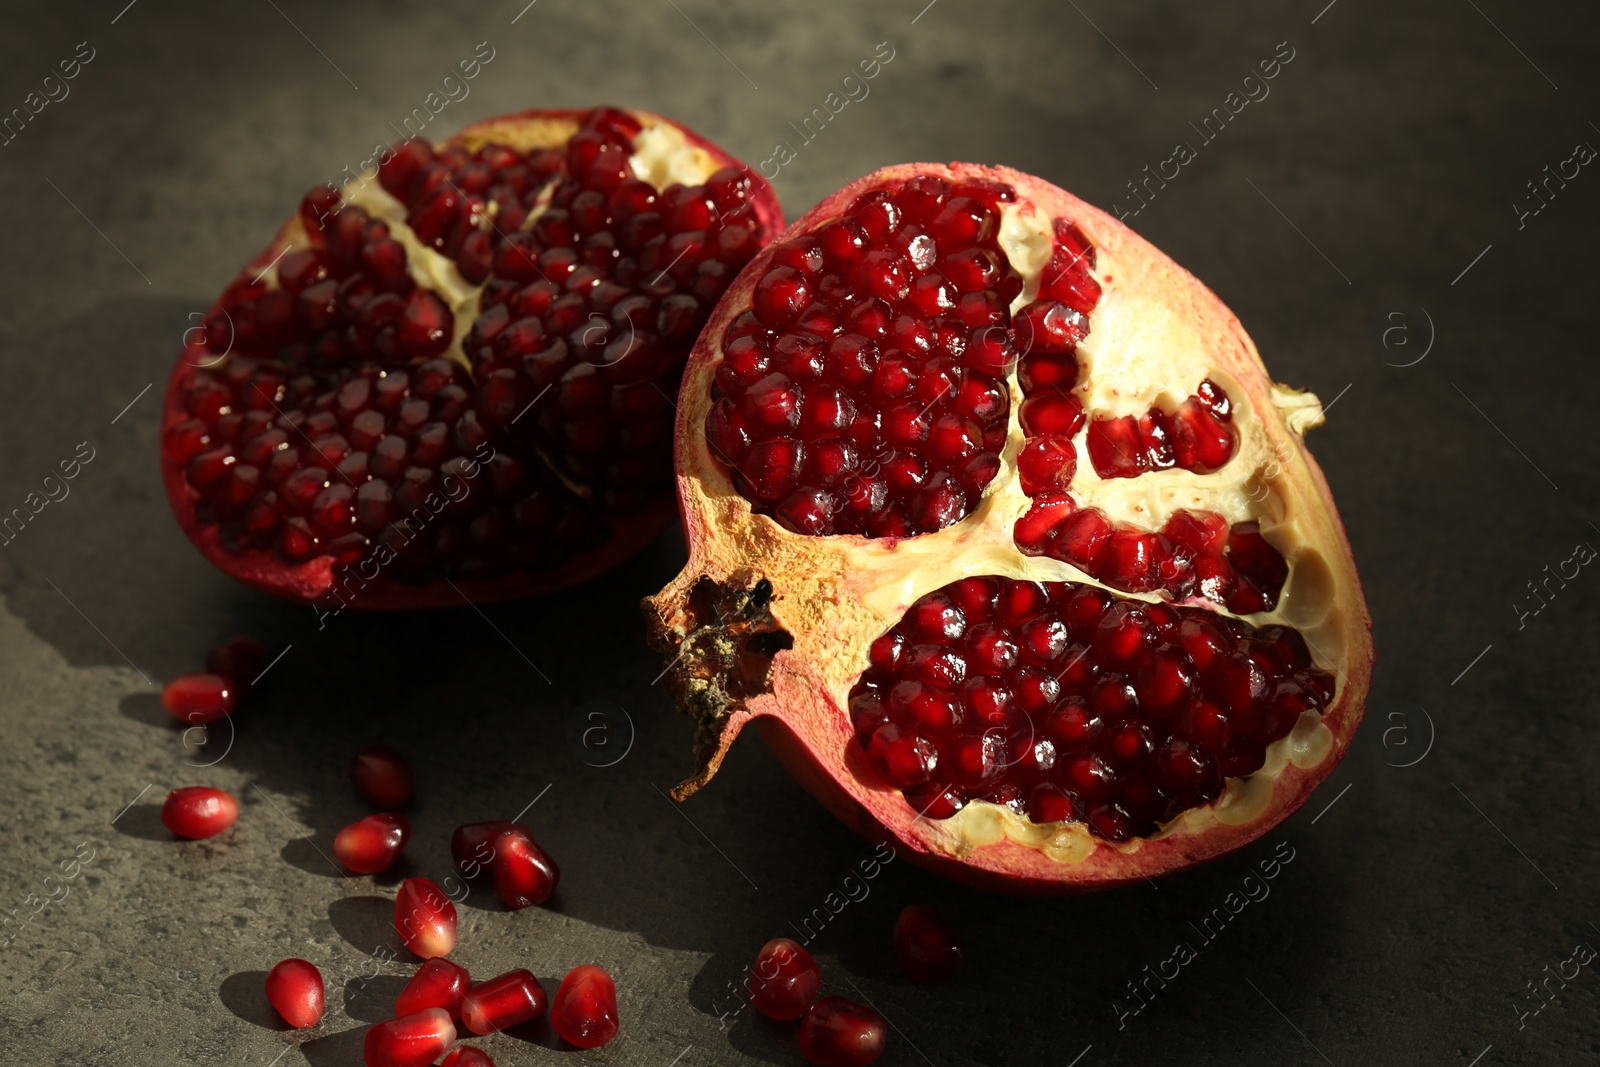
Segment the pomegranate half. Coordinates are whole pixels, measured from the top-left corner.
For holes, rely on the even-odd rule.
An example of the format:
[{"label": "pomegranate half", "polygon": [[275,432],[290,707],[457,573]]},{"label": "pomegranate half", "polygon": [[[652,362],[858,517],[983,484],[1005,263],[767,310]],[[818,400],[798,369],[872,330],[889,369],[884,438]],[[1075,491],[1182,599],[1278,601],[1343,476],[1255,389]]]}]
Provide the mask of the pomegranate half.
[{"label": "pomegranate half", "polygon": [[687,365],[676,433],[677,485],[691,552],[687,569],[644,607],[680,709],[697,718],[696,774],[675,791],[681,801],[712,778],[734,737],[752,719],[795,777],[848,823],[940,873],[998,889],[1049,894],[1111,886],[1173,871],[1243,846],[1292,813],[1345,753],[1360,716],[1373,662],[1368,617],[1352,557],[1327,486],[1301,437],[1323,419],[1317,397],[1272,383],[1241,324],[1203,284],[1113,218],[1042,180],[1002,167],[914,164],[879,170],[826,199],[748,266],[719,304]]},{"label": "pomegranate half", "polygon": [[166,391],[161,465],[169,500],[184,532],[209,560],[231,576],[281,597],[342,607],[400,609],[509,598],[579,583],[638,551],[671,522],[670,441],[674,402],[685,358],[717,299],[783,222],[774,196],[762,178],[688,129],[648,112],[599,108],[588,111],[530,111],[474,124],[435,148],[416,138],[380,152],[374,174],[310,191],[299,210],[227,288],[199,327],[190,330]]}]

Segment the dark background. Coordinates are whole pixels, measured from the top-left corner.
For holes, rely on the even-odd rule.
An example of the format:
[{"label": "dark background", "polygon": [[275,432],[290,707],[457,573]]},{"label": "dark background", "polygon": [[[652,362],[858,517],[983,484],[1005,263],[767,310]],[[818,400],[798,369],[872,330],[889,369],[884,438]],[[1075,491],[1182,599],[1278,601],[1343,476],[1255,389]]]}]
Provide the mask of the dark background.
[{"label": "dark background", "polygon": [[[1316,390],[1333,408],[1311,442],[1334,487],[1366,585],[1380,657],[1367,721],[1348,759],[1303,811],[1244,853],[1155,885],[1075,900],[1017,900],[969,892],[895,862],[814,943],[828,990],[873,1002],[895,1026],[885,1064],[1500,1064],[1593,1062],[1600,1051],[1600,962],[1581,968],[1537,1015],[1531,987],[1599,937],[1595,568],[1586,567],[1536,615],[1525,587],[1599,537],[1592,410],[1599,171],[1589,165],[1519,229],[1524,184],[1599,138],[1592,6],[1474,0],[1179,4],[907,2],[866,5],[495,0],[486,4],[97,3],[7,5],[0,41],[0,111],[8,112],[84,39],[96,57],[0,156],[0,512],[14,507],[85,440],[96,454],[61,500],[0,551],[0,910],[31,915],[44,878],[79,849],[94,859],[0,954],[0,1026],[9,1058],[32,1063],[356,1064],[363,1026],[382,1018],[407,969],[384,960],[392,879],[341,878],[319,852],[361,809],[344,776],[356,746],[387,739],[413,754],[421,777],[405,873],[445,875],[447,831],[467,819],[525,817],[565,870],[557,906],[508,915],[476,889],[463,905],[460,959],[481,975],[525,965],[547,980],[586,960],[608,966],[622,991],[623,1034],[585,1061],[624,1064],[801,1063],[788,1029],[739,1013],[724,989],[764,941],[811,911],[870,850],[795,787],[753,735],[740,743],[715,784],[679,810],[661,794],[690,769],[690,723],[671,714],[635,605],[681,565],[678,535],[589,587],[520,604],[406,617],[315,617],[232,584],[191,550],[167,513],[156,470],[160,394],[183,331],[309,188],[361,159],[482,40],[496,57],[429,133],[527,106],[635,105],[668,113],[756,163],[883,41],[896,57],[775,182],[790,218],[869,168],[918,158],[1010,163],[1108,207],[1285,40],[1295,59],[1131,224],[1210,284],[1247,324],[1277,379]],[[160,684],[239,631],[288,651],[229,739],[189,753],[155,698]],[[1296,858],[1149,1006],[1119,1029],[1114,1002],[1283,840]],[[887,940],[894,915],[911,900],[937,904],[965,933],[970,964],[955,984],[919,989],[897,975]],[[315,1032],[283,1033],[260,997],[261,972],[290,954],[322,967],[334,1006]],[[238,826],[209,843],[172,844],[155,818],[166,790],[204,781],[241,797]],[[593,700],[613,704],[615,766],[568,742]],[[553,1062],[566,1055],[540,1028],[485,1043],[501,1064]]]}]

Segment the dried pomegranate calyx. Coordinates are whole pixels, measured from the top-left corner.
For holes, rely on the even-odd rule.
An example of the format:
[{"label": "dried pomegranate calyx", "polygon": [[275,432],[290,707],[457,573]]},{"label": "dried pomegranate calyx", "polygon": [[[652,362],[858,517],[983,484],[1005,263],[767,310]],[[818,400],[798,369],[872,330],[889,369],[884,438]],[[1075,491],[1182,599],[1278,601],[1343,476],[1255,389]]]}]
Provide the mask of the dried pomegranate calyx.
[{"label": "dried pomegranate calyx", "polygon": [[[1040,180],[1000,168],[916,164],[872,174],[829,198],[763,253],[724,297],[689,361],[678,415],[679,492],[692,555],[684,574],[645,605],[655,640],[671,665],[666,675],[682,707],[697,717],[697,773],[674,794],[684,798],[708,781],[742,725],[754,720],[792,771],[839,814],[871,835],[888,834],[924,863],[974,881],[1045,891],[1111,884],[1162,872],[1238,847],[1290,813],[1342,755],[1360,714],[1370,671],[1368,623],[1354,566],[1326,486],[1300,437],[1321,415],[1316,399],[1272,384],[1236,318],[1202,285],[1115,220]],[[1333,688],[1317,713],[1266,746],[1263,764],[1182,813],[1162,810],[1156,829],[1095,835],[1080,822],[1026,817],[1026,799],[1000,793],[930,819],[899,793],[938,759],[914,745],[880,751],[876,769],[850,715],[850,693],[872,664],[870,648],[922,598],[965,577],[1102,588],[1122,602],[1169,605],[1296,631]],[[932,178],[956,189],[1000,185],[998,245],[1023,283],[1002,316],[1016,355],[1004,369],[1009,407],[997,471],[965,513],[904,536],[812,532],[716,450],[717,405],[729,396],[728,346],[775,295],[757,288],[799,248],[875,195],[898,195]],[[1101,477],[1086,440],[1095,418],[1149,420],[1150,469],[1132,476]],[[823,335],[851,311],[849,294],[833,286],[841,305],[809,320]],[[804,437],[806,396],[798,411],[766,425]],[[935,678],[959,702],[969,700],[951,678]]]}]

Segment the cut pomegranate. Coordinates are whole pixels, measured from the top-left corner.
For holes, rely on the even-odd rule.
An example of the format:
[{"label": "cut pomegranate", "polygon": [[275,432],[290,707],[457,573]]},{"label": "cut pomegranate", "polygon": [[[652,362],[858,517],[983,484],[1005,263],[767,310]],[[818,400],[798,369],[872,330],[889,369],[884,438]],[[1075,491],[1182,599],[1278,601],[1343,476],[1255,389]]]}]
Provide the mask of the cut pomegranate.
[{"label": "cut pomegranate", "polygon": [[748,983],[752,1004],[764,1015],[772,1019],[787,1020],[799,1018],[816,997],[820,987],[820,971],[813,958],[802,946],[790,939],[780,937],[767,942],[759,952]]},{"label": "cut pomegranate", "polygon": [[477,123],[437,147],[412,139],[382,157],[377,175],[312,190],[272,242],[230,283],[178,359],[166,393],[161,462],[168,498],[185,533],[214,565],[255,587],[325,609],[419,607],[508,598],[574,584],[613,566],[652,540],[671,520],[669,453],[674,402],[685,358],[716,300],[782,223],[768,184],[711,143],[657,114],[599,108],[588,111],[532,111]]},{"label": "cut pomegranate", "polygon": [[463,875],[470,879],[486,868],[490,871],[500,899],[508,908],[519,909],[543,903],[554,893],[560,878],[559,869],[553,860],[533,839],[529,828],[519,823],[500,821],[462,825],[451,835],[452,856]]},{"label": "cut pomegranate", "polygon": [[350,769],[351,778],[361,796],[369,803],[379,808],[390,809],[401,807],[410,800],[414,787],[411,767],[403,755],[396,750],[387,746],[378,745],[363,749],[353,758]]},{"label": "cut pomegranate", "polygon": [[799,1047],[807,1061],[820,1067],[865,1067],[880,1057],[887,1046],[887,1029],[881,1017],[869,1008],[840,996],[829,996],[816,1001],[806,1013],[798,1032]]},{"label": "cut pomegranate", "polygon": [[302,959],[290,958],[277,963],[268,974],[265,983],[265,995],[274,1008],[290,1026],[298,1029],[315,1026],[323,1017],[325,1006],[325,992],[323,979],[318,969],[311,963]]},{"label": "cut pomegranate", "polygon": [[461,1003],[460,1017],[464,1025],[475,1034],[484,1035],[518,1025],[544,1014],[548,1004],[545,991],[533,974],[525,969],[519,969],[498,976],[471,988],[465,995]]},{"label": "cut pomegranate", "polygon": [[608,973],[597,965],[587,964],[573,968],[563,979],[554,998],[551,1010],[551,1024],[557,1035],[570,1044],[580,1048],[594,1048],[605,1044],[615,1037],[619,1029],[615,984]]},{"label": "cut pomegranate", "polygon": [[410,825],[403,815],[392,813],[380,813],[367,816],[341,829],[336,835],[332,846],[335,859],[356,874],[375,874],[387,870],[393,865],[410,836]]},{"label": "cut pomegranate", "polygon": [[951,980],[959,971],[964,959],[962,944],[954,930],[938,911],[926,905],[910,905],[902,911],[894,927],[893,940],[896,955],[903,971],[912,981],[921,984],[931,984]]},{"label": "cut pomegranate", "polygon": [[265,666],[265,653],[260,642],[250,637],[240,637],[231,640],[211,650],[206,657],[206,671],[210,674],[223,676],[233,683],[234,692],[241,695],[248,692]]},{"label": "cut pomegranate", "polygon": [[192,786],[176,789],[169,793],[162,807],[161,821],[169,831],[180,837],[188,839],[203,839],[217,835],[233,824],[238,814],[237,801],[227,792],[209,787]]},{"label": "cut pomegranate", "polygon": [[364,1039],[364,1057],[367,1067],[425,1067],[434,1063],[456,1040],[456,1029],[448,1013],[438,1007],[414,1014],[386,1021],[369,1028]]},{"label": "cut pomegranate", "polygon": [[409,878],[403,882],[396,897],[394,925],[406,947],[416,955],[425,959],[447,956],[455,947],[457,916],[455,906],[436,884],[425,878]]},{"label": "cut pomegranate", "polygon": [[452,1049],[440,1063],[438,1067],[495,1067],[495,1063],[485,1052],[474,1046],[463,1045]]},{"label": "cut pomegranate", "polygon": [[686,368],[676,440],[679,492],[691,553],[689,567],[645,608],[679,706],[698,720],[696,774],[673,794],[683,800],[711,779],[736,734],[753,719],[800,782],[865,835],[952,877],[1010,891],[1065,892],[1121,884],[1187,867],[1249,843],[1293,812],[1342,757],[1360,718],[1373,663],[1365,601],[1331,495],[1302,438],[1322,417],[1316,397],[1273,384],[1235,317],[1200,283],[1114,219],[1041,180],[1003,168],[914,164],[878,171],[828,198],[759,255],[720,302]]},{"label": "cut pomegranate", "polygon": [[443,1008],[453,1017],[459,1017],[462,1000],[470,986],[470,975],[466,969],[443,957],[435,957],[423,963],[396,999],[394,1011],[397,1017],[409,1015],[432,1008]]},{"label": "cut pomegranate", "polygon": [[236,708],[236,688],[231,679],[218,674],[206,673],[182,675],[174,679],[165,686],[161,695],[162,704],[168,712],[181,721],[196,724],[210,723],[231,714]]}]

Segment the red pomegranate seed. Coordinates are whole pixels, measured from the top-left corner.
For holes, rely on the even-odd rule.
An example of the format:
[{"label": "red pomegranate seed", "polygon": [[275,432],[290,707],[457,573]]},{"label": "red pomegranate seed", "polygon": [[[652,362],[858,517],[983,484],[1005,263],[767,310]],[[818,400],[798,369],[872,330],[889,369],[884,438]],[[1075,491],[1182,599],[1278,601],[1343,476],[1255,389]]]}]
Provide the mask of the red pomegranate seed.
[{"label": "red pomegranate seed", "polygon": [[188,839],[202,839],[217,835],[233,824],[238,814],[237,802],[230,794],[218,789],[199,786],[191,786],[177,789],[169,793],[164,803],[161,815],[162,824],[177,836]]},{"label": "red pomegranate seed", "polygon": [[399,752],[387,746],[378,745],[363,749],[352,760],[350,773],[357,790],[366,801],[376,807],[390,809],[401,807],[409,801],[413,793],[413,775],[409,764]]},{"label": "red pomegranate seed", "polygon": [[596,965],[586,964],[573,968],[562,981],[555,996],[551,1010],[551,1025],[558,1035],[570,1044],[582,1048],[594,1048],[605,1044],[615,1037],[619,1028],[615,985],[606,971]]},{"label": "red pomegranate seed", "polygon": [[234,692],[243,694],[252,686],[265,664],[265,654],[260,642],[251,637],[240,637],[231,640],[211,650],[206,657],[206,671],[210,674],[222,676],[234,682]]},{"label": "red pomegranate seed", "polygon": [[554,893],[560,877],[559,869],[546,852],[533,840],[526,827],[514,824],[494,837],[493,846],[496,855],[490,866],[497,893],[506,907],[518,909],[544,903]]},{"label": "red pomegranate seed", "polygon": [[894,927],[893,940],[896,955],[903,971],[914,983],[930,984],[951,980],[959,972],[964,958],[962,944],[954,930],[938,911],[926,905],[910,905],[902,911]]},{"label": "red pomegranate seed", "polygon": [[820,987],[820,971],[813,958],[802,946],[790,939],[780,937],[767,942],[759,952],[748,983],[752,1004],[766,1017],[779,1020],[798,1019],[816,997]]},{"label": "red pomegranate seed", "polygon": [[887,1046],[887,1029],[881,1017],[869,1008],[839,996],[829,996],[816,1001],[806,1013],[798,1033],[799,1048],[807,1061],[820,1067],[865,1067],[881,1056]]},{"label": "red pomegranate seed", "polygon": [[461,1002],[460,1017],[466,1028],[477,1034],[484,1035],[514,1026],[542,1015],[548,1006],[545,991],[533,974],[525,969],[518,969],[498,976],[469,989]]},{"label": "red pomegranate seed", "polygon": [[470,975],[466,969],[443,957],[437,957],[425,961],[408,982],[396,999],[394,1010],[396,1017],[410,1015],[432,1008],[443,1008],[453,1017],[459,1017],[462,1000],[470,985]]},{"label": "red pomegranate seed", "polygon": [[394,926],[408,950],[425,959],[446,956],[455,948],[457,915],[454,905],[436,884],[425,878],[409,878],[402,883],[396,898]]},{"label": "red pomegranate seed", "polygon": [[[1288,732],[1303,713],[1320,713],[1331,697],[1329,676],[1313,667],[1302,638],[1288,627],[1255,628],[1203,609],[1119,598],[1092,586],[992,578],[960,581],[913,602],[897,625],[873,643],[869,667],[849,694],[853,721],[869,767],[929,818],[948,818],[970,801],[1011,790],[1036,821],[1084,820],[1094,834],[1118,840],[1149,834],[1185,810],[1212,802],[1221,792],[1223,772],[1244,776],[1260,768],[1263,748]],[[1251,524],[1240,524],[1228,545],[1262,569],[1281,560]],[[1049,752],[997,747],[996,723],[1017,730],[1022,740],[1048,739]],[[1215,537],[1201,521],[1196,536]]]},{"label": "red pomegranate seed", "polygon": [[277,963],[268,974],[265,983],[265,993],[268,1000],[289,1025],[297,1029],[315,1026],[323,1017],[325,1005],[324,983],[318,968],[304,959],[290,958]]},{"label": "red pomegranate seed", "polygon": [[375,874],[389,869],[398,857],[410,835],[409,823],[404,816],[393,813],[380,813],[367,816],[341,829],[335,836],[333,850],[335,859],[356,874]]},{"label": "red pomegranate seed", "polygon": [[231,714],[236,708],[236,689],[232,680],[219,674],[204,673],[183,675],[174,679],[164,687],[161,698],[163,706],[176,718],[187,723],[209,723]]},{"label": "red pomegranate seed", "polygon": [[438,1067],[495,1067],[494,1061],[482,1050],[474,1046],[462,1045],[452,1049],[440,1063]]},{"label": "red pomegranate seed", "polygon": [[364,1057],[367,1067],[428,1067],[456,1041],[456,1029],[448,1013],[438,1007],[387,1021],[368,1028],[364,1044]]}]

